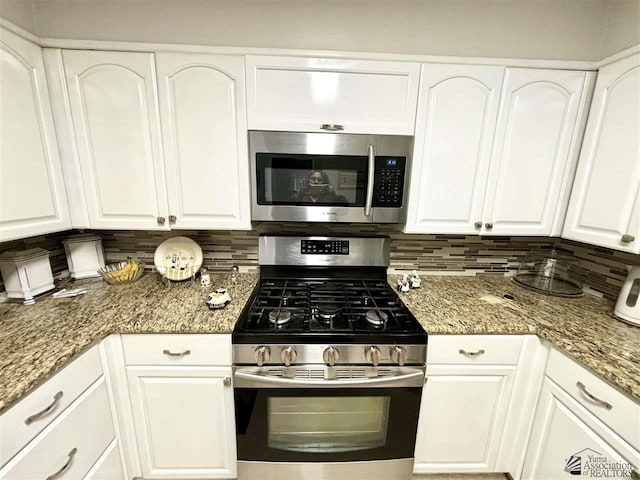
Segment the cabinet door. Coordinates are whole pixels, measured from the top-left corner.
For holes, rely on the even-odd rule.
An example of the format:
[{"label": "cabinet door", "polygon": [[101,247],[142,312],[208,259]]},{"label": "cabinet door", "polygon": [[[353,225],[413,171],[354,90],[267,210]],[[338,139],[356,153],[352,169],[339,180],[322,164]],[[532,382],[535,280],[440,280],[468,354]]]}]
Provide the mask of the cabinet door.
[{"label": "cabinet door", "polygon": [[522,478],[531,480],[570,478],[574,475],[585,477],[599,477],[636,478],[619,471],[616,476],[614,471],[592,457],[606,458],[605,463],[621,462],[637,469],[640,461],[640,454],[622,442],[612,432],[608,431],[568,395],[550,380],[545,378],[528,448]]},{"label": "cabinet door", "polygon": [[63,51],[63,58],[84,187],[86,192],[91,228],[140,229],[168,229],[166,192],[160,146],[159,123],[155,85],[153,54],[121,52],[87,51]]},{"label": "cabinet door", "polygon": [[176,218],[171,224],[171,228],[210,229],[250,229],[248,164],[244,77],[244,61],[242,57],[216,55],[160,53],[156,55],[165,162],[166,167],[170,214]]},{"label": "cabinet door", "polygon": [[313,58],[247,56],[247,108],[249,129],[317,132],[330,131],[331,125],[337,125],[336,129],[348,133],[388,134],[413,135],[414,131],[420,65],[415,63]]},{"label": "cabinet door", "polygon": [[640,55],[634,55],[602,68],[599,72],[581,154],[562,237],[640,254]]},{"label": "cabinet door", "polygon": [[587,76],[586,72],[534,69],[507,69],[493,151],[483,217],[484,233],[502,235],[559,235],[571,186],[584,125],[585,103],[589,101]]},{"label": "cabinet door", "polygon": [[427,373],[428,381],[424,387],[416,443],[414,473],[476,472],[493,472],[506,419],[516,366],[448,366],[429,366]]},{"label": "cabinet door", "polygon": [[433,65],[425,64],[422,68],[420,99],[416,129],[415,146],[411,177],[408,218],[405,232],[418,233],[472,233],[480,231],[475,222],[481,222],[481,217],[492,142],[495,127],[504,68],[488,66],[450,65]]},{"label": "cabinet door", "polygon": [[50,232],[64,230],[71,227],[66,195],[64,187],[43,63],[41,48],[1,28],[0,30],[0,242]]},{"label": "cabinet door", "polygon": [[177,478],[236,478],[236,455],[233,389],[225,379],[231,377],[231,369],[214,367],[131,367],[126,367],[138,446],[141,458],[143,476],[150,479]]}]

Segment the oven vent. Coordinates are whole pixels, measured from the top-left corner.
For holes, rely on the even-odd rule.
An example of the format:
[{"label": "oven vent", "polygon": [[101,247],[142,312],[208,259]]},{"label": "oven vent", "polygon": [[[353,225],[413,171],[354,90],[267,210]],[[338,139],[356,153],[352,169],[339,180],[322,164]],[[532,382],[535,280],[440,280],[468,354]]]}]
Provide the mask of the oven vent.
[{"label": "oven vent", "polygon": [[283,369],[269,369],[267,373],[268,376],[277,377],[284,377],[284,373]]},{"label": "oven vent", "polygon": [[378,377],[385,377],[392,376],[392,371],[389,369],[379,368],[377,372],[378,373]]},{"label": "oven vent", "polygon": [[366,378],[366,370],[362,368],[354,368],[350,369],[336,369],[336,378],[339,379]]},{"label": "oven vent", "polygon": [[315,379],[325,379],[325,374],[324,370],[320,369],[296,369],[294,374],[294,378]]}]

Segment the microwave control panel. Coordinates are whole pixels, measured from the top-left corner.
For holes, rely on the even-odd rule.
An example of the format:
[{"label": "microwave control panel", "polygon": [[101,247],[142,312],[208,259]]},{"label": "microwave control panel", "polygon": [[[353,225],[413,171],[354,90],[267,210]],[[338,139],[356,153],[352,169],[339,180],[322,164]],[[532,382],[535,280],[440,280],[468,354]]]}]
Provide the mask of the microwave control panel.
[{"label": "microwave control panel", "polygon": [[304,254],[337,255],[349,255],[349,241],[316,240],[301,240],[301,253]]},{"label": "microwave control panel", "polygon": [[403,202],[404,185],[406,158],[402,157],[378,156],[375,159],[375,173],[374,178],[373,201],[372,206],[377,207],[401,207]]}]

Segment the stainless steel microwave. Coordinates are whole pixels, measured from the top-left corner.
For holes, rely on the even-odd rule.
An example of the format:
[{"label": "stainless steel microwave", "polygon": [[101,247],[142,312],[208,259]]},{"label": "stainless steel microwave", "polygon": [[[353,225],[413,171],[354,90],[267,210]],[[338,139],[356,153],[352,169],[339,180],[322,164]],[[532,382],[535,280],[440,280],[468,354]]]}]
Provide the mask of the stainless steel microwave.
[{"label": "stainless steel microwave", "polygon": [[395,136],[313,133],[250,131],[249,136],[252,182],[252,220],[261,221],[389,223],[399,223],[405,220],[407,189],[413,138],[409,136]]}]

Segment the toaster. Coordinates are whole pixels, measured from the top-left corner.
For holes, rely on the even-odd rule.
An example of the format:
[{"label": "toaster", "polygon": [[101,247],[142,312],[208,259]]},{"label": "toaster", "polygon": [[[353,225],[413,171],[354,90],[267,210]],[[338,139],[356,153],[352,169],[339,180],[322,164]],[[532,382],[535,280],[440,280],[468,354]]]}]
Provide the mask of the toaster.
[{"label": "toaster", "polygon": [[617,301],[614,311],[615,316],[629,323],[640,326],[640,266],[635,266],[630,268],[628,276],[623,286]]}]

